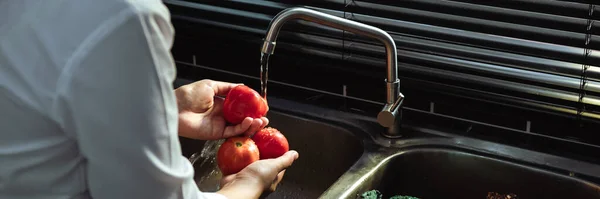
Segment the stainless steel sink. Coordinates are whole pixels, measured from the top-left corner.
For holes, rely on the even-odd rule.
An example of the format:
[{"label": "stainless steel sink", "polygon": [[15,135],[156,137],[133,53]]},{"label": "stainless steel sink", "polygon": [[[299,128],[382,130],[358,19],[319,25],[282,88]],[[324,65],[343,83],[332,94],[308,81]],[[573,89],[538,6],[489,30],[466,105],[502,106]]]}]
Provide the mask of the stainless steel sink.
[{"label": "stainless steel sink", "polygon": [[[268,115],[270,122],[270,126],[278,129],[287,137],[291,149],[297,150],[301,156],[286,172],[284,179],[278,187],[276,192],[270,194],[266,198],[317,198],[326,190],[356,162],[360,158],[363,153],[364,149],[362,140],[357,137],[352,133],[342,128],[317,121],[293,116],[274,111],[270,111]],[[195,174],[195,178],[199,187],[203,191],[214,191],[218,190],[218,183],[222,176],[216,167],[216,160],[200,158],[199,160],[194,162]],[[182,144],[183,154],[189,157],[194,153],[200,152],[206,142],[187,139],[181,139]]]},{"label": "stainless steel sink", "polygon": [[371,171],[367,176],[371,177],[368,184],[361,180],[358,188],[362,191],[374,189],[378,190],[387,198],[396,195],[409,195],[421,198],[447,198],[480,199],[485,198],[488,192],[495,192],[503,194],[515,194],[520,198],[600,198],[600,186],[581,180],[528,166],[516,164],[506,161],[461,151],[441,148],[420,148],[400,151],[386,158]]}]

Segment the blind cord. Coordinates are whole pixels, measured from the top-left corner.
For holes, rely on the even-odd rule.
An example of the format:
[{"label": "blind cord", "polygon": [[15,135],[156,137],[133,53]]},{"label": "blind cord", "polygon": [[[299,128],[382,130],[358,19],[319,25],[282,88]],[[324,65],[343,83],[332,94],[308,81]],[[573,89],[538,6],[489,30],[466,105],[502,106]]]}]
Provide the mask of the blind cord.
[{"label": "blind cord", "polygon": [[[348,59],[352,56],[351,51],[348,50],[346,46],[346,31],[342,29],[342,43],[341,58],[342,62],[346,61]],[[353,1],[355,0],[344,0],[344,6],[342,10],[343,12],[343,18],[352,20],[353,16],[353,15],[350,11],[350,17],[347,17],[347,10],[350,5],[356,2]],[[342,90],[343,88],[342,94],[346,97],[347,92],[347,88],[346,84],[344,84]],[[344,109],[348,109],[347,102],[346,98],[345,97],[342,105]],[[348,45],[348,48],[354,43],[350,42]],[[347,51],[349,52],[347,54],[346,50]]]},{"label": "blind cord", "polygon": [[[352,53],[347,48],[351,47],[353,43],[352,44],[349,40],[348,46],[346,46],[347,35],[345,30],[342,30],[342,61],[344,61],[353,56],[352,55],[347,53]],[[353,4],[355,4],[354,0],[344,0],[344,8],[342,9],[343,13],[343,18],[353,20],[353,13],[351,12],[350,11],[348,16],[347,13],[347,9]]]},{"label": "blind cord", "polygon": [[580,81],[580,90],[579,97],[578,101],[579,105],[577,112],[577,119],[580,127],[584,126],[582,120],[582,115],[586,110],[586,106],[583,102],[586,95],[586,91],[587,75],[587,71],[590,66],[588,65],[589,59],[589,55],[593,52],[588,46],[591,40],[591,30],[595,21],[592,18],[595,7],[595,4],[589,4],[588,16],[587,23],[585,39],[583,56],[582,69]]}]

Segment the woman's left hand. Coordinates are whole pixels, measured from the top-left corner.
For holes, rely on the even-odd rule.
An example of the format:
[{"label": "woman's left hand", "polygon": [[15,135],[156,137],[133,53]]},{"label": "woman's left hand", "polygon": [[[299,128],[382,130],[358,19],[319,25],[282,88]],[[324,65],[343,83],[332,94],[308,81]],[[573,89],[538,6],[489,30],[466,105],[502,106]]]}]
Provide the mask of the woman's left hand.
[{"label": "woman's left hand", "polygon": [[242,134],[250,135],[266,126],[269,122],[266,117],[254,119],[249,117],[245,118],[239,125],[228,126],[222,114],[222,110],[224,99],[216,96],[225,97],[230,90],[240,84],[209,80],[202,80],[179,87],[175,91],[179,112],[179,135],[188,138],[204,140],[213,140],[226,138]]}]

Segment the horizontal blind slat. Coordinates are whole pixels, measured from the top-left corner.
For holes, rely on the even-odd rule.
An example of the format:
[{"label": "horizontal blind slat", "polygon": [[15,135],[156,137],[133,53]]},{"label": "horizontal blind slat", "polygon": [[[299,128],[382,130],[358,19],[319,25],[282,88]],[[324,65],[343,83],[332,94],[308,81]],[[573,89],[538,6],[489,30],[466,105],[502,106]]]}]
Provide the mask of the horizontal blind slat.
[{"label": "horizontal blind slat", "polygon": [[[598,2],[591,1],[587,3],[581,3],[575,2],[544,0],[541,1],[537,0],[521,0],[499,1],[464,0],[452,0],[455,1],[473,4],[484,5],[506,8],[538,12],[556,15],[567,16],[582,18],[588,18],[589,14],[590,5],[588,3],[596,3]],[[600,16],[598,12],[594,12],[592,18],[594,20],[600,20]]]}]

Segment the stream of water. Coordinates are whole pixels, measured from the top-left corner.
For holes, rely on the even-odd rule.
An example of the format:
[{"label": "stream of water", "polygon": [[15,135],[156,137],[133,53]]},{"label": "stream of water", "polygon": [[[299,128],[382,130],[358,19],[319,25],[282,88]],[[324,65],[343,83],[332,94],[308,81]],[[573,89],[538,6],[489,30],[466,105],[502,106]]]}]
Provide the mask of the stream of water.
[{"label": "stream of water", "polygon": [[261,91],[261,95],[265,100],[267,97],[267,92],[268,72],[268,68],[269,58],[269,54],[261,53],[260,64],[260,71]]}]

